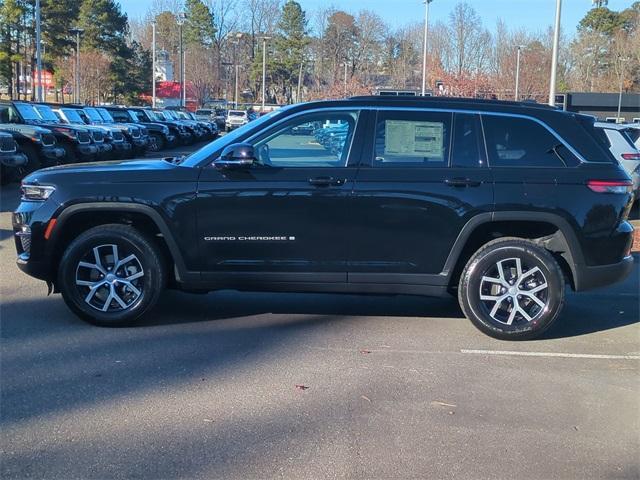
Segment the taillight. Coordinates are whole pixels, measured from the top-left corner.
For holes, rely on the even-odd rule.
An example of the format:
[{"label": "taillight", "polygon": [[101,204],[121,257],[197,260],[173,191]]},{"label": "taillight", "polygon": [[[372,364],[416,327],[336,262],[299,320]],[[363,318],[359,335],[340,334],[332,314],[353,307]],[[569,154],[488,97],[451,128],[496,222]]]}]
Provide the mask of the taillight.
[{"label": "taillight", "polygon": [[628,180],[615,180],[611,181],[607,180],[587,180],[587,186],[593,191],[599,193],[626,193],[631,192],[632,188],[632,182]]},{"label": "taillight", "polygon": [[628,160],[640,160],[640,152],[636,153],[623,153],[622,155],[623,159]]}]

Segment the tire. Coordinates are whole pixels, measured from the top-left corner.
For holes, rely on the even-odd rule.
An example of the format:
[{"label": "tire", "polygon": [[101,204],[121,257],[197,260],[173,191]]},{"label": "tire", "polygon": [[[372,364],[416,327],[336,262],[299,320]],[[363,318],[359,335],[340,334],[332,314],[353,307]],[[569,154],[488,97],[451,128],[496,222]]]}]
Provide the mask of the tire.
[{"label": "tire", "polygon": [[148,149],[150,150],[148,151],[157,152],[165,149],[165,143],[166,143],[164,139],[161,135],[155,134],[150,134],[150,138],[154,139],[153,140],[150,145],[154,147]]},{"label": "tire", "polygon": [[74,163],[78,163],[78,158],[74,149],[70,144],[66,143],[63,143],[59,145],[65,150],[65,155],[64,159],[65,163],[69,164]]},{"label": "tire", "polygon": [[458,291],[458,299],[464,315],[480,330],[491,337],[503,340],[528,340],[539,336],[552,326],[558,317],[563,307],[565,285],[563,272],[554,257],[545,249],[528,240],[507,237],[498,239],[485,244],[470,258],[461,275]]},{"label": "tire", "polygon": [[28,159],[27,164],[21,167],[21,172],[15,174],[21,178],[39,169],[43,166],[38,153],[35,148],[31,145],[20,145],[20,148],[27,158]]},{"label": "tire", "polygon": [[[92,228],[81,234],[66,248],[58,268],[57,284],[68,307],[78,316],[88,322],[98,326],[113,327],[129,325],[151,310],[156,304],[165,284],[165,269],[158,249],[151,240],[132,227],[118,224],[108,224]],[[119,268],[114,269],[114,245],[117,249],[117,256],[121,263]]]}]

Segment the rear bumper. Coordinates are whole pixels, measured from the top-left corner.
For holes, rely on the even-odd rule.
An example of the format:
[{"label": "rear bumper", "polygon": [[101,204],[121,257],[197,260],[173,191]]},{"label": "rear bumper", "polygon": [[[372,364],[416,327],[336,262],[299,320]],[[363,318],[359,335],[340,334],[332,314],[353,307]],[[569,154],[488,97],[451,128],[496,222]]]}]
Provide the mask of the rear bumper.
[{"label": "rear bumper", "polygon": [[620,262],[615,264],[599,266],[594,266],[578,265],[576,269],[575,291],[584,291],[613,284],[621,281],[628,277],[633,269],[634,260],[633,256],[629,255]]}]

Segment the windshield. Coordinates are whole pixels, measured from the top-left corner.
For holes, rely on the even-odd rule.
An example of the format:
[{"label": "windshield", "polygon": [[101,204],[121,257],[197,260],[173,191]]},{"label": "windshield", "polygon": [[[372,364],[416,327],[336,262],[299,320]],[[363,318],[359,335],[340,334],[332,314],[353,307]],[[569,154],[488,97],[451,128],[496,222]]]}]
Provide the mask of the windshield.
[{"label": "windshield", "polygon": [[258,129],[265,123],[284,113],[294,105],[291,105],[269,113],[252,122],[248,123],[217,139],[191,154],[184,159],[183,163],[189,166],[195,166],[207,160],[213,160],[213,155],[226,146],[231,144],[251,131]]},{"label": "windshield", "polygon": [[43,119],[47,121],[52,121],[58,123],[59,121],[58,117],[55,114],[51,108],[45,105],[38,105],[34,107],[38,113],[42,118]]},{"label": "windshield", "polygon": [[186,113],[182,112],[176,112],[177,116],[182,119],[188,119],[189,117]]},{"label": "windshield", "polygon": [[196,115],[209,115],[213,112],[211,110],[201,109],[195,112]]},{"label": "windshield", "polygon": [[174,119],[174,120],[178,119],[177,115],[172,111],[167,110],[163,112],[166,118],[167,117],[169,119]]},{"label": "windshield", "polygon": [[113,118],[107,110],[103,108],[98,108],[97,110],[102,119],[107,122],[111,123],[115,122]]},{"label": "windshield", "polygon": [[141,122],[145,120],[136,112],[132,110],[128,110],[128,112],[130,116],[136,122]]},{"label": "windshield", "polygon": [[75,109],[63,108],[61,110],[63,113],[66,119],[71,123],[78,123],[82,124],[84,123],[82,119],[78,113]]},{"label": "windshield", "polygon": [[153,111],[154,115],[155,115],[159,118],[166,121],[167,120],[171,120],[171,118],[165,113],[167,112],[157,111]]},{"label": "windshield", "polygon": [[245,116],[246,114],[246,112],[242,111],[229,111],[228,115],[231,116]]},{"label": "windshield", "polygon": [[19,112],[22,117],[26,120],[41,120],[41,118],[36,111],[32,105],[25,104],[21,103],[15,103],[14,105]]},{"label": "windshield", "polygon": [[102,117],[100,115],[96,109],[91,107],[92,108],[84,108],[84,112],[85,112],[92,122],[99,123],[103,123]]}]

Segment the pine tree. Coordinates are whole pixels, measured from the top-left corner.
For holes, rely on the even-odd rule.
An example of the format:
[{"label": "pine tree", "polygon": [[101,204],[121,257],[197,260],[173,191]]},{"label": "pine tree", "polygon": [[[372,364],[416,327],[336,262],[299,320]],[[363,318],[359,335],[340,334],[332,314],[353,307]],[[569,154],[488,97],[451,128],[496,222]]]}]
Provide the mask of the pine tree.
[{"label": "pine tree", "polygon": [[186,14],[186,21],[184,27],[184,39],[187,45],[198,45],[208,47],[212,45],[216,32],[213,14],[207,5],[204,4],[202,0],[186,0],[185,4]]}]

